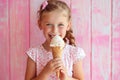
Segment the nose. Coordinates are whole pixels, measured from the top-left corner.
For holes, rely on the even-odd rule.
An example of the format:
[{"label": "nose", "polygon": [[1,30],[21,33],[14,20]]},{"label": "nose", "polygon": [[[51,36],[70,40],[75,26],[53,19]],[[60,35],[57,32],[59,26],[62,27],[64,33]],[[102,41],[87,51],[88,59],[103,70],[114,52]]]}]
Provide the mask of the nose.
[{"label": "nose", "polygon": [[53,28],[53,33],[56,35],[58,35],[58,28],[59,27],[55,26]]}]

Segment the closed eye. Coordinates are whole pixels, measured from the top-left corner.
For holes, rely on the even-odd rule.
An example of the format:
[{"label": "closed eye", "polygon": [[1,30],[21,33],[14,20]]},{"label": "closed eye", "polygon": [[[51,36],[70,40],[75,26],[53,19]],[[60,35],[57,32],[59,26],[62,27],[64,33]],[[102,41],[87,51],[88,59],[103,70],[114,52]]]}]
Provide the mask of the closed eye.
[{"label": "closed eye", "polygon": [[52,27],[52,24],[45,24],[47,25],[45,26]]},{"label": "closed eye", "polygon": [[57,26],[63,27],[64,25],[65,24],[60,24]]}]

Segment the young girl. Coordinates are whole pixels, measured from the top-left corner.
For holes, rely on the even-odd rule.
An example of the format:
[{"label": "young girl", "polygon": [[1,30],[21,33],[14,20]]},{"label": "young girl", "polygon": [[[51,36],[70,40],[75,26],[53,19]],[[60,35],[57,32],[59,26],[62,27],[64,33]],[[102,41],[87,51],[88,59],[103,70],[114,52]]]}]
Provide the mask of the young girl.
[{"label": "young girl", "polygon": [[[41,6],[39,12],[38,10],[39,18],[38,20],[39,28],[42,30],[46,40],[45,41],[44,43],[36,47],[32,48],[30,48],[27,52],[28,57],[29,55],[27,62],[27,67],[26,71],[25,80],[58,80],[58,78],[56,76],[56,72],[59,71],[60,71],[60,80],[84,80],[83,70],[82,67],[82,63],[81,59],[84,58],[85,54],[82,48],[76,47],[75,43],[75,39],[73,35],[73,32],[71,26],[71,13],[69,7],[64,2],[57,0],[49,0],[44,2],[43,2]],[[55,35],[59,35],[64,41],[66,43],[63,50],[62,57],[63,58],[57,58],[53,59],[52,54],[51,47],[50,49],[50,44],[51,40]]]}]

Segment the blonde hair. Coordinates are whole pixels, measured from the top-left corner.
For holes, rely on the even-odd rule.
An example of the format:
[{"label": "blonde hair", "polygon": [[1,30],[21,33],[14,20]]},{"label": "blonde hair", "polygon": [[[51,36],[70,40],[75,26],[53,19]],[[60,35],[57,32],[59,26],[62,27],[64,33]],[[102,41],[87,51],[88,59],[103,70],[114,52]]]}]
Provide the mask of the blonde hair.
[{"label": "blonde hair", "polygon": [[[45,4],[45,8],[43,4],[41,5],[39,10],[38,11],[38,24],[40,28],[40,22],[42,18],[42,15],[47,12],[51,12],[57,10],[61,10],[61,11],[65,10],[67,12],[68,16],[68,20],[71,20],[71,11],[69,7],[68,7],[66,3],[59,0],[48,0],[46,6]],[[76,46],[75,43],[75,37],[74,39],[72,28],[69,29],[71,30],[66,31],[66,34],[64,38],[64,41],[69,43],[71,45]],[[43,7],[44,7],[44,8],[43,9]]]}]

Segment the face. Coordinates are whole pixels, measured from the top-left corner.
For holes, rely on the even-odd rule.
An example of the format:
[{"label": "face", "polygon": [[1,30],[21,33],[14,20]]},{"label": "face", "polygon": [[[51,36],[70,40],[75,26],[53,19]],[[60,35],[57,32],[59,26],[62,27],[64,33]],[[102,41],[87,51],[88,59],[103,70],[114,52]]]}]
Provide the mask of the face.
[{"label": "face", "polygon": [[69,22],[67,14],[68,13],[64,12],[52,11],[54,12],[44,13],[42,16],[41,24],[41,28],[43,31],[44,35],[46,39],[46,40],[50,42],[52,38],[56,35],[58,35],[62,37],[63,39],[65,37],[66,33],[66,31],[70,29],[70,25],[69,27],[70,23],[70,20]]}]

